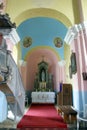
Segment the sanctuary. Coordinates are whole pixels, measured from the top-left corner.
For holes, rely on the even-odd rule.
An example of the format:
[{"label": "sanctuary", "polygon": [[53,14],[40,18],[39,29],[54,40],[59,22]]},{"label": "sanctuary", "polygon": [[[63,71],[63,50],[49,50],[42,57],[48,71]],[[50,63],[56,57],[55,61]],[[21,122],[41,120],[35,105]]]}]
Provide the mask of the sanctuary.
[{"label": "sanctuary", "polygon": [[53,75],[49,72],[49,68],[48,63],[43,60],[38,64],[38,72],[36,74],[34,84],[34,91],[53,91]]},{"label": "sanctuary", "polygon": [[33,91],[31,95],[32,101],[32,103],[55,103],[55,93],[53,89],[53,76],[50,72],[49,74],[49,67],[48,63],[43,60],[38,64],[38,72],[36,74],[34,85],[34,93]]}]

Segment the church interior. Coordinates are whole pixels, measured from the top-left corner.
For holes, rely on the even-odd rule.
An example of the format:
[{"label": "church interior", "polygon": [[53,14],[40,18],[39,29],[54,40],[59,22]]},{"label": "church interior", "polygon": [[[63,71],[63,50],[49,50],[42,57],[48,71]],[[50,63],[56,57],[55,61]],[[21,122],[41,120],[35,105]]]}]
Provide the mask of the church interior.
[{"label": "church interior", "polygon": [[[26,108],[27,108],[32,104],[53,104],[56,106],[57,110],[60,114],[62,113],[66,115],[67,110],[70,117],[71,115],[73,121],[76,126],[75,128],[79,130],[80,127],[87,128],[87,0],[26,0],[0,0],[0,116],[0,128],[4,127],[3,126],[3,122],[7,119],[7,112],[10,108],[14,116],[14,120],[16,120],[17,116],[23,116]],[[74,112],[74,116],[73,117],[71,112],[71,107]],[[67,123],[68,118],[63,117]],[[4,114],[1,114],[4,108]],[[78,129],[78,122],[80,122]]]}]

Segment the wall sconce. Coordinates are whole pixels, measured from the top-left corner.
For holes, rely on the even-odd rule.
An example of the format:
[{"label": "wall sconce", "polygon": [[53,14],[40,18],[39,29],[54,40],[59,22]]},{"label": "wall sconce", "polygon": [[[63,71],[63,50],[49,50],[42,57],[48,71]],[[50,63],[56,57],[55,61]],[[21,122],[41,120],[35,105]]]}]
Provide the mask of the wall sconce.
[{"label": "wall sconce", "polygon": [[83,72],[82,74],[83,78],[83,80],[87,80],[87,72]]}]

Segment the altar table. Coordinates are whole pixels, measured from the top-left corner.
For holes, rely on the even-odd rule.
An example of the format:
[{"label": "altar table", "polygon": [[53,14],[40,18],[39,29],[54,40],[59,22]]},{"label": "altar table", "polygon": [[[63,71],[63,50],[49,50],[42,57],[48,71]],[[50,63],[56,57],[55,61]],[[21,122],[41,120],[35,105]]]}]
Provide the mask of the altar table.
[{"label": "altar table", "polygon": [[32,100],[32,103],[55,103],[55,92],[32,92],[31,96]]}]

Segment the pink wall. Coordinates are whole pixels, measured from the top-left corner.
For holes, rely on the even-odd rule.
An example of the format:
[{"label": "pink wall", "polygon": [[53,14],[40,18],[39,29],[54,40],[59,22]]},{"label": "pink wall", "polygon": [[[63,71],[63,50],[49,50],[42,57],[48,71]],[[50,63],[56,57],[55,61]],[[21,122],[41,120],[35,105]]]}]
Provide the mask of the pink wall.
[{"label": "pink wall", "polygon": [[26,88],[26,75],[27,77],[26,72],[27,74],[27,70],[26,63],[25,65],[21,64],[20,64],[19,68],[21,76],[23,83],[25,90]]},{"label": "pink wall", "polygon": [[73,75],[72,81],[73,85],[73,96],[74,106],[80,110],[83,110],[85,105],[86,103],[87,105],[87,80],[83,80],[82,72],[83,74],[83,72],[87,72],[87,32],[85,26],[82,25],[84,24],[81,24],[77,26],[77,30],[78,30],[77,34],[70,45],[72,51],[76,53],[77,70],[77,73]]},{"label": "pink wall", "polygon": [[84,38],[87,39],[87,38],[86,34],[85,36],[82,30],[80,30],[78,34],[77,38],[73,39],[75,40],[71,43],[71,50],[74,50],[72,51],[76,53],[77,68],[77,72],[74,76],[73,74],[73,79],[75,82],[73,83],[75,83],[80,87],[77,87],[77,89],[82,90],[86,90],[87,92],[87,80],[83,80],[82,73],[83,72],[87,72],[87,50],[86,49],[87,45],[85,44],[87,44],[84,39]]},{"label": "pink wall", "polygon": [[33,90],[34,84],[35,75],[38,70],[38,62],[39,64],[42,60],[42,56],[44,56],[44,61],[46,61],[48,63],[49,67],[49,73],[53,74],[54,86],[54,90],[58,90],[60,79],[60,73],[58,67],[59,69],[58,64],[58,57],[52,50],[45,48],[39,48],[35,50],[30,53],[27,58],[27,72],[26,76],[27,74],[26,78],[27,76],[26,85],[26,89],[29,90]]}]

